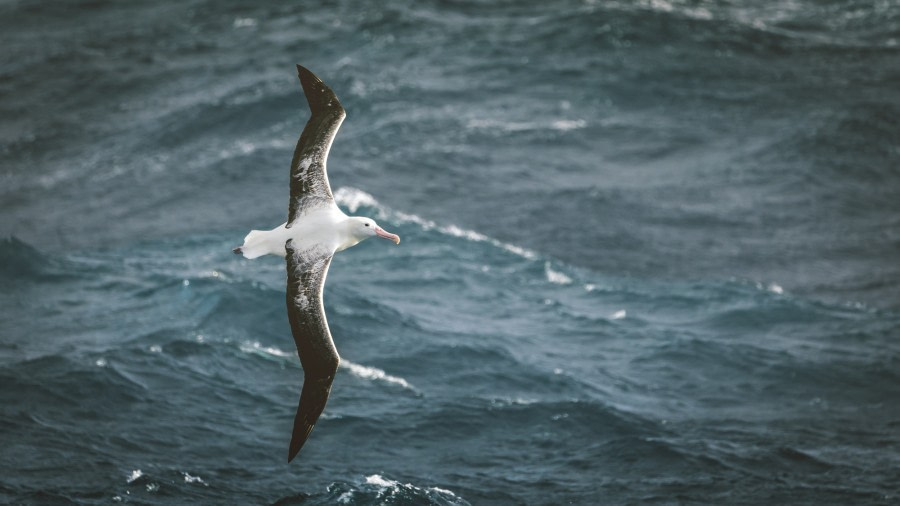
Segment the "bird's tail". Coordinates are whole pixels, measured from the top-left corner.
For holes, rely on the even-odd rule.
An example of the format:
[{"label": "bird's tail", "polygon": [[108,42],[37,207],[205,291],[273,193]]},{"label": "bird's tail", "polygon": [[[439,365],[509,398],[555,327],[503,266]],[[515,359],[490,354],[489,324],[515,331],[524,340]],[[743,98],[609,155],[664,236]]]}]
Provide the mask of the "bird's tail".
[{"label": "bird's tail", "polygon": [[245,258],[252,259],[269,253],[269,246],[265,240],[266,238],[266,232],[259,230],[251,230],[245,238],[243,245],[233,249],[234,254],[242,254]]}]

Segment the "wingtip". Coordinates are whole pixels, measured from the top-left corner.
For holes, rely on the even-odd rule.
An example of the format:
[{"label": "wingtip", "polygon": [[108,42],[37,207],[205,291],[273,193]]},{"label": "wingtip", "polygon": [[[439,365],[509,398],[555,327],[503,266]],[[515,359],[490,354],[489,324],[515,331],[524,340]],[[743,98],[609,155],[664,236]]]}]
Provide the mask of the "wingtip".
[{"label": "wingtip", "polygon": [[288,456],[288,463],[290,463],[298,454],[301,449],[304,445],[307,439],[312,427],[309,427],[308,430],[304,431],[302,436],[298,433],[293,434],[289,447]]},{"label": "wingtip", "polygon": [[299,79],[307,99],[310,109],[314,113],[324,111],[345,114],[342,106],[334,93],[318,76],[302,65],[296,64]]},{"label": "wingtip", "polygon": [[311,71],[305,67],[301,65],[297,64],[296,66],[299,78],[304,87],[309,83],[322,82],[320,78]]}]

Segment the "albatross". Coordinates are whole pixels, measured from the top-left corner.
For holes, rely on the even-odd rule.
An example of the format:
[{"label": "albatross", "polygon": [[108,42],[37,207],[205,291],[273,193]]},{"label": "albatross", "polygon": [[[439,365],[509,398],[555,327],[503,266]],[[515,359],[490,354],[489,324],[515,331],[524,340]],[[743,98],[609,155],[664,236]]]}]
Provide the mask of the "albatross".
[{"label": "albatross", "polygon": [[304,67],[297,65],[298,75],[312,113],[297,143],[291,164],[288,218],[285,223],[271,230],[253,230],[245,237],[243,245],[232,250],[248,259],[269,255],[286,257],[287,285],[286,297],[288,318],[304,374],[304,380],[289,447],[288,462],[294,459],[308,438],[327,401],[340,359],[328,327],[322,300],[323,287],[333,255],[373,236],[384,238],[399,244],[400,238],[378,226],[374,220],[366,217],[348,216],[339,209],[334,200],[326,172],[326,162],[333,141],[346,114],[336,95],[321,79]]}]

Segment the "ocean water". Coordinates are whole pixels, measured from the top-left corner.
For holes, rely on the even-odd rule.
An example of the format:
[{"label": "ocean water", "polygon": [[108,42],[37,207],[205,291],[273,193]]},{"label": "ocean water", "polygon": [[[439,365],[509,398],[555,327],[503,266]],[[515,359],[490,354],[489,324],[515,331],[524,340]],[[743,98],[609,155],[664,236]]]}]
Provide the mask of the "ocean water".
[{"label": "ocean water", "polygon": [[[897,504],[900,490],[900,4],[889,1],[734,2],[726,0],[285,2],[276,5],[231,1],[148,2],[0,0],[0,497],[0,504],[91,504]],[[329,323],[343,361],[326,410],[296,461],[285,462],[302,377],[284,308],[285,267],[281,258],[244,260],[230,253],[250,228],[274,227],[286,219],[289,158],[308,114],[293,64],[311,68],[335,90],[349,113],[330,154],[329,175],[338,203],[348,212],[370,216],[404,239],[399,246],[372,240],[335,256],[324,294]]]}]

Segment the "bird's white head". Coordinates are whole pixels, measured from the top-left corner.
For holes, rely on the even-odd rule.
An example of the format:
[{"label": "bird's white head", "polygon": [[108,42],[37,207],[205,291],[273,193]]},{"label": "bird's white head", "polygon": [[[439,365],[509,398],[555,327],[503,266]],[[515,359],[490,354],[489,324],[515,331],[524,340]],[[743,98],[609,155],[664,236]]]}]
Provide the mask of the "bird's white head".
[{"label": "bird's white head", "polygon": [[400,236],[386,231],[382,228],[372,219],[364,217],[350,217],[348,221],[350,226],[350,234],[359,242],[373,236],[376,236],[390,240],[396,244],[400,244]]}]

